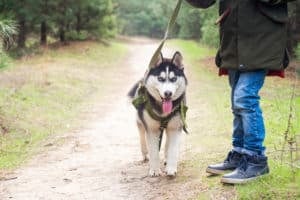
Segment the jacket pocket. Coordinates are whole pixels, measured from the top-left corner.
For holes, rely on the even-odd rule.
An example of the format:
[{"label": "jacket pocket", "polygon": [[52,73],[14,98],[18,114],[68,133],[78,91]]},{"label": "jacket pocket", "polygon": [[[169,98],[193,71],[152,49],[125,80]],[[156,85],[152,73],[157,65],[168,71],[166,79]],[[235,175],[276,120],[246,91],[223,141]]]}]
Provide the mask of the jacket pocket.
[{"label": "jacket pocket", "polygon": [[288,21],[288,15],[287,4],[269,5],[265,3],[259,2],[257,2],[258,9],[259,9],[262,14],[271,20],[276,23],[287,23]]}]

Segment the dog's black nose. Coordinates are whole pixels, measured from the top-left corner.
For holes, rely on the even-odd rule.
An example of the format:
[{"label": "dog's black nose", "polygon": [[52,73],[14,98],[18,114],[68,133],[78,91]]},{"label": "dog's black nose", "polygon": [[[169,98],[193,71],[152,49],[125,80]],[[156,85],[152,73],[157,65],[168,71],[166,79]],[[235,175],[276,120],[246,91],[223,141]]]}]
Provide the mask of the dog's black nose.
[{"label": "dog's black nose", "polygon": [[170,91],[166,91],[164,92],[165,98],[170,98],[172,96],[172,92]]}]

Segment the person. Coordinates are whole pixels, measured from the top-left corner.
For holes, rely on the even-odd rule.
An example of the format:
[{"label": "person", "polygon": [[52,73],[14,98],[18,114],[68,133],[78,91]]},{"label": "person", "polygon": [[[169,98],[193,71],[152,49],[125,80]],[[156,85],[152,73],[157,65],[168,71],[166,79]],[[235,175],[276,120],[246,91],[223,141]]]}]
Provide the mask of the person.
[{"label": "person", "polygon": [[[227,74],[229,78],[229,82],[231,89],[231,105],[233,116],[233,122],[232,149],[222,163],[207,166],[206,172],[213,174],[223,174],[227,171],[233,171],[222,176],[221,182],[226,183],[235,184],[244,183],[253,180],[262,175],[269,173],[269,168],[264,146],[265,132],[264,122],[261,108],[259,92],[263,85],[266,75],[276,75],[284,77],[284,69],[289,65],[289,57],[286,49],[287,43],[287,29],[288,15],[287,2],[293,0],[219,0],[219,11],[220,17],[216,22],[220,27],[220,47],[216,56],[216,64],[219,68],[219,75]],[[185,0],[191,5],[198,8],[208,8],[214,4],[217,0]]]}]

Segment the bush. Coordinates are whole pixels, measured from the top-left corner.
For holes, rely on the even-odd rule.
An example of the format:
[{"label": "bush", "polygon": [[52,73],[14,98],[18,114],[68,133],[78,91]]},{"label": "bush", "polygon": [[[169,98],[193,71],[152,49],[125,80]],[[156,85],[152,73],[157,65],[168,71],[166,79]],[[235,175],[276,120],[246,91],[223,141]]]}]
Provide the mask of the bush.
[{"label": "bush", "polygon": [[296,59],[299,60],[300,60],[300,41],[297,46],[295,51]]},{"label": "bush", "polygon": [[214,22],[214,20],[209,20],[209,22],[207,24],[203,25],[201,29],[202,33],[202,37],[201,41],[205,44],[212,47],[218,47],[219,45],[219,32],[218,27],[217,27],[213,24]]},{"label": "bush", "polygon": [[178,36],[179,38],[190,39],[199,39],[201,34],[201,20],[200,13],[201,13],[199,9],[195,9],[187,6],[183,6],[180,12],[180,16],[178,18],[178,23],[179,27],[180,27]]},{"label": "bush", "polygon": [[214,47],[218,47],[219,45],[219,27],[215,25],[215,19],[219,18],[218,17],[217,7],[215,6],[211,9],[206,10],[201,13],[202,26],[201,28],[202,36],[201,41],[205,44]]},{"label": "bush", "polygon": [[78,34],[78,32],[74,30],[72,31],[71,31],[67,33],[66,34],[66,39],[69,40],[74,41],[76,40],[83,41],[87,39],[88,39],[88,32],[86,31],[80,31]]},{"label": "bush", "polygon": [[9,66],[9,65],[11,61],[10,57],[5,53],[0,51],[0,69],[2,69]]}]

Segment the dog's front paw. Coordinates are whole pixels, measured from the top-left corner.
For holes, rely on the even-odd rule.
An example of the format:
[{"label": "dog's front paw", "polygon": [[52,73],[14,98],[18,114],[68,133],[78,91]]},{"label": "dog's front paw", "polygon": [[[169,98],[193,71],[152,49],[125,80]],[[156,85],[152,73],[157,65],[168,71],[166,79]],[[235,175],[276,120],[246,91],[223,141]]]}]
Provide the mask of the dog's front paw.
[{"label": "dog's front paw", "polygon": [[160,169],[150,169],[149,172],[149,176],[152,177],[157,177],[161,175],[162,174]]},{"label": "dog's front paw", "polygon": [[170,177],[175,177],[177,173],[177,169],[175,168],[173,168],[167,167],[166,171],[166,175]]}]

